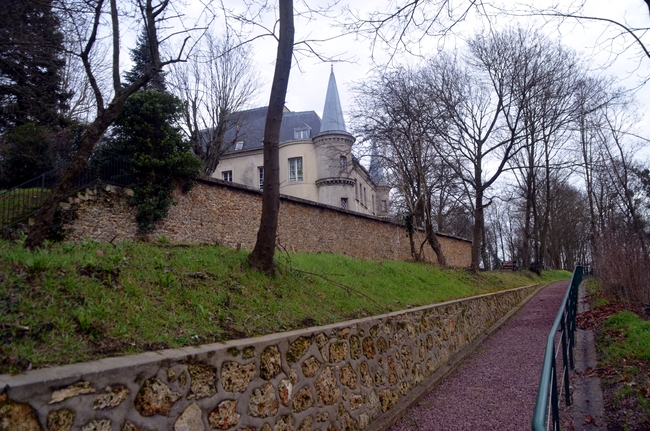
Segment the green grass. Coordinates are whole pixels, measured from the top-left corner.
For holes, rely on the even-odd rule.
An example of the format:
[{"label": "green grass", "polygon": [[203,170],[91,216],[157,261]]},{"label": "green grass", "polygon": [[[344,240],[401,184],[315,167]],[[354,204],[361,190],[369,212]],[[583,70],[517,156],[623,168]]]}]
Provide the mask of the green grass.
[{"label": "green grass", "polygon": [[527,272],[486,272],[475,276],[464,270],[442,270],[430,264],[355,259],[333,254],[284,254],[278,256],[279,275],[271,276],[248,270],[246,252],[215,246],[174,246],[164,237],[158,244],[126,242],[114,245],[89,241],[78,245],[58,243],[32,253],[19,245],[0,240],[0,373],[21,371],[27,368],[84,361],[103,357],[213,342],[330,323],[490,292],[502,289],[569,278],[571,274],[565,271],[548,271],[541,278]]},{"label": "green grass", "polygon": [[639,360],[650,361],[650,321],[646,321],[642,319],[634,313],[629,311],[623,311],[612,316],[608,319],[605,325],[605,331],[613,332],[621,335],[616,339],[610,339],[604,350],[608,362],[615,362],[622,358]]},{"label": "green grass", "polygon": [[621,411],[635,412],[635,415],[619,415],[617,419],[623,422],[618,425],[623,429],[636,429],[638,422],[650,417],[650,377],[648,373],[650,369],[650,321],[644,320],[636,314],[630,311],[622,311],[612,316],[606,321],[597,346],[598,350],[602,352],[599,366],[611,367],[615,372],[612,376],[606,377],[604,384],[613,387],[614,408]]}]

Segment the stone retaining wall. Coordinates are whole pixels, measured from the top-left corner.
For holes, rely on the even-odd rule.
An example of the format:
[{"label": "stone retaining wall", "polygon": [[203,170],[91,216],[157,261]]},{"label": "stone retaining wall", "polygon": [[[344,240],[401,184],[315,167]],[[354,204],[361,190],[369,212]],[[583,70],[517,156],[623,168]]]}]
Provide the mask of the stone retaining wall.
[{"label": "stone retaining wall", "polygon": [[[278,231],[278,243],[287,250],[299,252],[330,252],[368,259],[407,260],[411,258],[409,242],[403,225],[386,220],[283,195],[281,200]],[[217,180],[199,182],[188,194],[175,193],[174,197],[178,204],[170,208],[168,217],[158,224],[154,235],[164,235],[174,242],[221,244],[233,247],[254,248],[261,212],[261,194],[258,190]],[[111,241],[138,238],[133,208],[128,207],[127,198],[116,194],[93,193],[80,195],[75,202],[79,204],[75,210],[76,220],[65,228],[71,241],[78,241],[88,238],[100,241]],[[471,241],[440,234],[439,239],[449,267],[468,267],[471,261]],[[435,260],[435,256],[427,244],[425,255],[428,260]]]},{"label": "stone retaining wall", "polygon": [[126,431],[149,430],[199,431],[212,429],[258,431],[354,431],[369,428],[374,420],[394,406],[398,400],[430,376],[453,356],[534,291],[536,285],[481,296],[320,327],[202,346],[154,352],[27,372],[16,376],[0,375],[0,429],[17,430],[82,431]]}]

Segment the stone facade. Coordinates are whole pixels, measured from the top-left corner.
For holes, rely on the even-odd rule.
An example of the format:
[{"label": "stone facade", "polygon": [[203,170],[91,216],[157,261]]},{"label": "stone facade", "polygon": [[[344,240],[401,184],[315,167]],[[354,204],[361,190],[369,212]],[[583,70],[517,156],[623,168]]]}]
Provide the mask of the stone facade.
[{"label": "stone facade", "polygon": [[[411,258],[409,241],[403,226],[394,222],[284,195],[281,200],[277,242],[285,249],[296,252],[329,252],[367,259],[407,260]],[[217,180],[201,181],[187,194],[176,192],[174,197],[178,204],[170,208],[168,217],[159,223],[153,235],[164,235],[174,242],[217,244],[253,249],[261,214],[261,192],[257,190]],[[99,191],[81,194],[77,201],[75,221],[66,227],[70,241],[78,241],[88,238],[99,241],[118,241],[138,238],[133,209],[128,206],[127,196]],[[468,267],[471,261],[471,241],[444,235],[438,235],[449,266],[454,267]],[[426,246],[426,259],[435,260],[435,254]]]},{"label": "stone facade", "polygon": [[78,430],[135,431],[175,430],[200,431],[213,429],[259,431],[362,430],[371,426],[373,421],[395,406],[397,402],[533,292],[536,285],[476,297],[320,327],[202,346],[162,351],[31,371],[21,375],[0,375],[0,428],[11,430],[37,430],[60,431]]}]

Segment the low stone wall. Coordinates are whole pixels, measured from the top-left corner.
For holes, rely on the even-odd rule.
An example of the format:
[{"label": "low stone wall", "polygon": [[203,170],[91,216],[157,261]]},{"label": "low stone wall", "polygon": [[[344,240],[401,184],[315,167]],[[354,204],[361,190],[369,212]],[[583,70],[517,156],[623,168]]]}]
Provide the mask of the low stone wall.
[{"label": "low stone wall", "polygon": [[[278,243],[289,251],[304,252],[330,252],[368,259],[407,260],[411,258],[410,247],[404,227],[393,222],[283,195],[281,200],[278,231]],[[174,242],[207,243],[252,249],[255,243],[261,212],[261,193],[257,190],[216,180],[199,182],[188,194],[175,193],[174,199],[179,203],[170,209],[168,217],[159,223],[153,235],[164,235]],[[66,227],[70,241],[78,241],[88,238],[100,241],[116,241],[138,238],[133,209],[128,206],[127,199],[116,194],[94,193],[90,195],[83,194],[77,199],[76,220]],[[448,235],[438,235],[449,266],[456,267],[468,267],[471,261],[471,242]],[[426,246],[426,259],[435,260],[434,253]]]},{"label": "low stone wall", "polygon": [[9,430],[90,431],[126,431],[149,430],[199,431],[211,429],[258,431],[361,430],[371,427],[373,420],[389,410],[403,397],[534,291],[536,287],[531,286],[326,326],[216,344],[155,352],[33,371],[14,376],[0,375],[0,428]]}]

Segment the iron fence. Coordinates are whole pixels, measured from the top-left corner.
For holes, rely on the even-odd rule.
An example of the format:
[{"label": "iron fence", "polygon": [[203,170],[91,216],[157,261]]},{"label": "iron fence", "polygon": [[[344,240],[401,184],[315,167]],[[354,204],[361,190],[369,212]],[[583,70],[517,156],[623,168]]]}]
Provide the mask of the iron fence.
[{"label": "iron fence", "polygon": [[[52,188],[61,177],[68,165],[63,165],[8,190],[0,192],[0,229],[10,228],[36,214],[49,195]],[[75,181],[71,189],[67,191],[67,196],[99,182],[124,187],[131,185],[134,179],[129,159],[122,155],[101,150],[93,156],[84,170]]]},{"label": "iron fence", "polygon": [[[540,382],[532,424],[532,431],[544,431],[549,429],[560,431],[559,404],[563,391],[566,405],[571,405],[571,399],[569,381],[569,371],[574,368],[573,348],[575,341],[576,320],[578,296],[578,288],[582,280],[583,266],[576,266],[561,306],[548,337]],[[558,384],[558,345],[561,345],[562,363],[561,376],[562,382]]]}]

